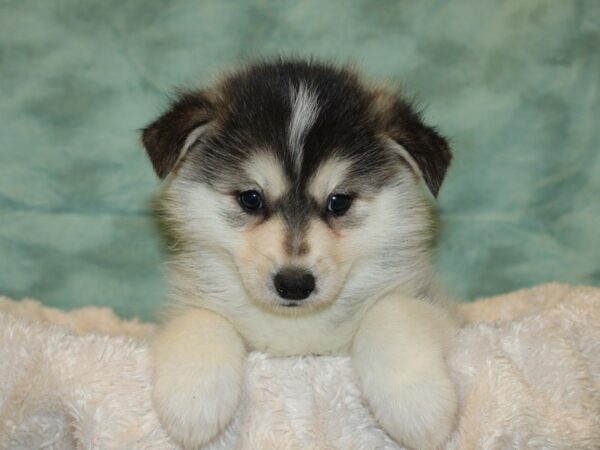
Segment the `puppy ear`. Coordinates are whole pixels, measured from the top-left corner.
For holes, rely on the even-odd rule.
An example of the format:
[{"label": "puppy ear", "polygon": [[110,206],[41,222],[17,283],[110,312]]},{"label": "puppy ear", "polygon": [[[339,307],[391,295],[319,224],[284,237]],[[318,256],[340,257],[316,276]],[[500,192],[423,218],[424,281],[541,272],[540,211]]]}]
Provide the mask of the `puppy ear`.
[{"label": "puppy ear", "polygon": [[208,95],[203,92],[189,92],[180,94],[165,113],[142,130],[142,142],[147,152],[156,173],[161,178],[166,177],[205,130],[213,115],[213,108]]},{"label": "puppy ear", "polygon": [[402,156],[417,175],[423,178],[432,194],[437,197],[439,191],[452,157],[449,145],[446,139],[437,132],[435,128],[428,126],[423,122],[420,114],[405,100],[399,95],[392,95],[386,92],[377,92],[375,98],[375,110],[383,126],[384,135],[391,140],[390,145]]}]

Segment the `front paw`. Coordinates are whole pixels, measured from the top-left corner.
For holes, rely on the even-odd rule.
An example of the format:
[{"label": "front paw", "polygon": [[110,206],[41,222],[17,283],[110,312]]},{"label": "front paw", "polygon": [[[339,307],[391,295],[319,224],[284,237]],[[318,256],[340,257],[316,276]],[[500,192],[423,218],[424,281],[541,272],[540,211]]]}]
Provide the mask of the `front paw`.
[{"label": "front paw", "polygon": [[198,449],[209,442],[221,433],[234,417],[239,401],[241,390],[241,383],[237,376],[224,372],[212,371],[199,371],[190,375],[186,380],[183,375],[173,374],[173,370],[165,367],[157,367],[153,396],[154,406],[163,425],[171,437],[186,449]]},{"label": "front paw", "polygon": [[227,323],[219,318],[200,316],[197,312],[170,323],[160,331],[153,345],[154,371],[153,402],[160,420],[171,437],[185,449],[198,449],[217,437],[227,426],[235,416],[241,395],[245,357],[244,345],[236,331]]},{"label": "front paw", "polygon": [[415,450],[431,450],[440,448],[446,440],[454,427],[457,408],[457,399],[455,390],[450,378],[443,373],[433,378],[429,376],[404,383],[395,383],[391,377],[367,386],[363,386],[364,394],[375,417],[382,427],[395,441]]},{"label": "front paw", "polygon": [[449,436],[454,426],[457,409],[457,395],[445,361],[446,346],[454,330],[454,325],[450,318],[433,305],[417,300],[391,296],[376,303],[363,320],[354,338],[352,353],[352,359],[365,397],[376,419],[395,441],[416,450],[430,450],[439,448]]}]

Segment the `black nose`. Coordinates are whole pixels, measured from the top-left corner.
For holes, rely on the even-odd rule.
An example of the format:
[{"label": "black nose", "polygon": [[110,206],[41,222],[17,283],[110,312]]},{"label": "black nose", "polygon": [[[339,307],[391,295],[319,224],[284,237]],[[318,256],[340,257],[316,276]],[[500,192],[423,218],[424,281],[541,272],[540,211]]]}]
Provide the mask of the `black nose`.
[{"label": "black nose", "polygon": [[274,280],[274,285],[280,297],[290,300],[302,300],[307,298],[315,288],[315,278],[311,273],[300,269],[292,268],[294,269],[284,269],[275,275]]}]

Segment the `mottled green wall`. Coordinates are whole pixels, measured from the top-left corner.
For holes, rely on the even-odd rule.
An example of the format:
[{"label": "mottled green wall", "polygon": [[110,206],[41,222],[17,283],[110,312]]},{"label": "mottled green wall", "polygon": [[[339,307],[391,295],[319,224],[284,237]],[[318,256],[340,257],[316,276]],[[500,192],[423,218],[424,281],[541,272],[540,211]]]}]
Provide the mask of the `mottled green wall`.
[{"label": "mottled green wall", "polygon": [[354,61],[373,77],[400,81],[428,107],[425,116],[453,140],[456,158],[439,200],[445,223],[440,252],[440,269],[451,290],[467,300],[552,280],[600,285],[600,1],[516,0],[494,1],[258,1],[58,0],[0,1],[0,293],[15,297],[32,296],[63,309],[92,304],[114,306],[120,314],[149,316],[164,295],[165,283],[159,267],[165,256],[149,208],[151,195],[158,185],[138,141],[138,130],[158,113],[173,85],[197,85],[210,82],[220,68],[228,68],[251,56],[280,54],[315,55]]}]

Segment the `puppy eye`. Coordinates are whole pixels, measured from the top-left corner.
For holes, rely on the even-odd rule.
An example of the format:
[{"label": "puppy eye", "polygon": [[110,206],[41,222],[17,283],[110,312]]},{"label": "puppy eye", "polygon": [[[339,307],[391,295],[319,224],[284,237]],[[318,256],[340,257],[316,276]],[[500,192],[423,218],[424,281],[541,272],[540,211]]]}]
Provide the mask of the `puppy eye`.
[{"label": "puppy eye", "polygon": [[264,209],[264,202],[262,197],[260,193],[254,190],[250,190],[242,192],[238,195],[238,202],[240,205],[246,212],[253,213],[259,212],[260,210]]},{"label": "puppy eye", "polygon": [[329,199],[327,207],[327,211],[331,213],[336,216],[341,216],[345,214],[349,209],[352,203],[352,197],[348,195],[342,194],[333,194]]}]

